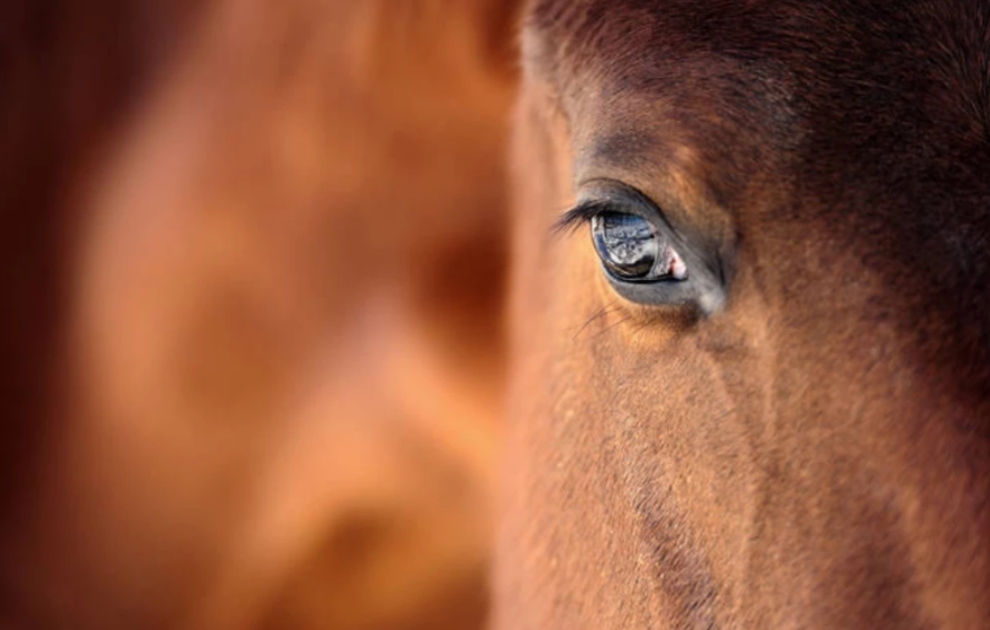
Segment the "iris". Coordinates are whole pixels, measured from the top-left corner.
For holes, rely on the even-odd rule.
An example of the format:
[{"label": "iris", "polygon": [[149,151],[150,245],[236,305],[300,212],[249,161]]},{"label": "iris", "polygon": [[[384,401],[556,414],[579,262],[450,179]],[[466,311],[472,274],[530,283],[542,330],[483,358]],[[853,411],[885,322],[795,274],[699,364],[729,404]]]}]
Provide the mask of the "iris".
[{"label": "iris", "polygon": [[682,259],[670,245],[667,239],[657,232],[645,218],[635,214],[607,211],[591,217],[591,230],[595,248],[605,267],[612,275],[621,280],[644,282],[666,280],[684,280],[687,276],[687,269]]}]

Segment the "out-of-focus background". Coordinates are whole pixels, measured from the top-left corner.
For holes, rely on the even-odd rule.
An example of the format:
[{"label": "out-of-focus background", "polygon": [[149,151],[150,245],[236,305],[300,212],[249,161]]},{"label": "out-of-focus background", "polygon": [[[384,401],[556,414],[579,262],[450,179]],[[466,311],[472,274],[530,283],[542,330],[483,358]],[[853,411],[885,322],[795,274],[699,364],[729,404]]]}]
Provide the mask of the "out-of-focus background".
[{"label": "out-of-focus background", "polygon": [[4,391],[0,401],[0,629],[474,629],[484,625],[494,466],[499,444],[505,237],[505,151],[515,83],[518,1],[504,0],[6,0],[0,3],[0,188],[2,232]]}]

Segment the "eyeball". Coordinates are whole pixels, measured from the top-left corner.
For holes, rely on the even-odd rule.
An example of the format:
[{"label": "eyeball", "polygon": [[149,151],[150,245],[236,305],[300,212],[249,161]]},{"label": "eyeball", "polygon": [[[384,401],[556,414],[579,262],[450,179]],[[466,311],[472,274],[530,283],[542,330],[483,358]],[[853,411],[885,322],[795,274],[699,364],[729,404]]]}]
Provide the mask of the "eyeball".
[{"label": "eyeball", "polygon": [[687,279],[687,268],[683,260],[664,236],[654,229],[648,220],[636,214],[607,211],[592,217],[590,222],[593,242],[598,255],[607,271],[618,280],[640,282],[680,281]]}]

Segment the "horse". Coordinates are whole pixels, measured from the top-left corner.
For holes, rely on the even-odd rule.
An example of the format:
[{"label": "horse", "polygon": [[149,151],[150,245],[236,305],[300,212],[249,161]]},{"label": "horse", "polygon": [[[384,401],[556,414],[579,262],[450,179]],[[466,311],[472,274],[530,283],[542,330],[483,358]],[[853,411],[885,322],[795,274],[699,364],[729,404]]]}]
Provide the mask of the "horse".
[{"label": "horse", "polygon": [[521,78],[514,57],[519,2],[495,0],[217,0],[194,2],[44,0],[3,6],[3,171],[6,374],[0,461],[0,626],[13,628],[464,629],[484,628],[493,561],[495,628],[981,628],[990,620],[987,373],[988,14],[985,0],[771,2],[704,0],[530,0],[524,12]]},{"label": "horse", "polygon": [[512,147],[513,209],[507,432],[495,570],[495,626],[498,630],[655,628],[990,629],[990,103],[990,4],[983,0],[823,0],[819,2],[687,0],[533,0],[527,11],[522,39],[523,78]]},{"label": "horse", "polygon": [[0,461],[0,626],[7,628],[150,629],[481,629],[487,612],[492,503],[504,373],[502,310],[507,227],[505,156],[515,85],[516,2],[387,0],[203,0],[199,2],[43,0],[0,7],[3,133],[4,340],[7,356]]}]

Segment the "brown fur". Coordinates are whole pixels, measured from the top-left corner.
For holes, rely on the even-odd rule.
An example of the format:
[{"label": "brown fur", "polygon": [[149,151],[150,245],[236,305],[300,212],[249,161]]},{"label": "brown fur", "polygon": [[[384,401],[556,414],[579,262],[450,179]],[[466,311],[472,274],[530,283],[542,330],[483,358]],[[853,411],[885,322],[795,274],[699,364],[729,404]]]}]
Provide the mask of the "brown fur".
[{"label": "brown fur", "polygon": [[[504,630],[606,628],[990,628],[990,174],[990,4],[966,0],[898,2],[534,1],[525,35],[526,74],[516,143],[517,181],[513,356],[505,519],[498,555],[497,627]],[[604,280],[586,234],[550,238],[551,226],[572,203],[583,180],[605,176],[632,184],[719,250],[730,264],[728,304],[722,311],[692,322],[667,307],[640,307],[619,297]]]},{"label": "brown fur", "polygon": [[0,626],[7,628],[340,628],[479,628],[485,615],[491,481],[503,373],[500,312],[504,267],[504,143],[514,84],[515,3],[447,1],[225,1],[195,3],[50,1],[4,4],[2,78],[5,250],[4,332],[10,376],[2,399],[4,510],[0,518]]},{"label": "brown fur", "polygon": [[[504,371],[501,320],[506,240],[512,240],[509,439],[504,472],[504,514],[497,554],[496,626],[499,630],[609,628],[990,628],[990,304],[990,42],[990,9],[983,0],[773,2],[701,0],[540,0],[530,3],[514,155],[516,221],[504,232],[503,138],[515,80],[511,48],[515,2],[412,0],[141,2],[52,1],[3,5],[3,173],[6,346],[10,356],[3,406],[0,625],[13,628],[478,628],[485,614],[490,504]],[[730,300],[710,317],[625,302],[604,280],[586,235],[551,233],[584,178],[607,175],[637,187],[721,254]]]}]

